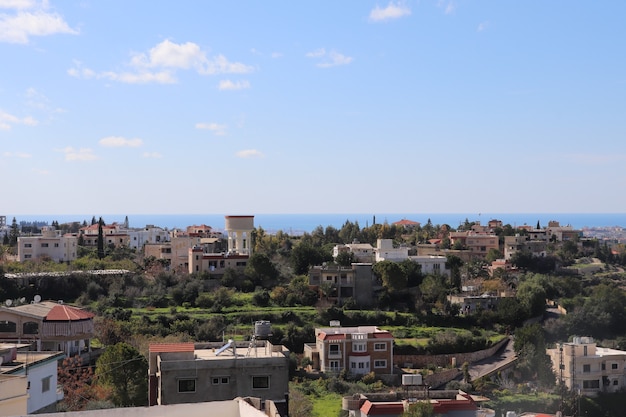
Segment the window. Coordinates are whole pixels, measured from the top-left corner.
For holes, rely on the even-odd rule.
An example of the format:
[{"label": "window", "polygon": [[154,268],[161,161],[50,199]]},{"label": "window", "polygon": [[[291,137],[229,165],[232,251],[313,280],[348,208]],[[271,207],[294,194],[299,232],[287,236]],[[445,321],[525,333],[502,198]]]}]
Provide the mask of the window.
[{"label": "window", "polygon": [[38,323],[34,322],[27,322],[23,323],[23,333],[26,334],[37,334],[38,332]]},{"label": "window", "polygon": [[329,360],[329,368],[334,371],[338,371],[340,368],[339,361],[335,360],[331,360],[330,362]]},{"label": "window", "polygon": [[30,243],[25,243],[24,246],[26,248],[31,248],[32,246],[32,244]]},{"label": "window", "polygon": [[584,373],[588,373],[591,372],[591,368],[590,364],[584,364],[583,367],[583,371]]},{"label": "window", "polygon": [[0,321],[0,333],[16,333],[17,329],[17,326],[15,322],[7,321]]},{"label": "window", "polygon": [[614,380],[613,383],[614,386],[620,385],[619,384],[618,380]]},{"label": "window", "polygon": [[41,243],[41,247],[47,248],[49,245],[48,243]]},{"label": "window", "polygon": [[30,254],[25,254],[24,257],[26,259],[32,258],[32,255]]},{"label": "window", "polygon": [[375,360],[374,363],[374,368],[386,368],[387,366],[387,361],[385,360]]},{"label": "window", "polygon": [[599,380],[584,380],[583,383],[583,389],[597,389],[600,387]]},{"label": "window", "polygon": [[329,356],[339,356],[340,354],[339,344],[330,344],[329,347]]},{"label": "window", "polygon": [[614,369],[618,369],[618,365],[617,363],[613,363],[611,366],[611,369],[616,370]]},{"label": "window", "polygon": [[387,344],[385,343],[375,343],[374,346],[374,350],[377,351],[386,351],[387,349]]},{"label": "window", "polygon": [[42,393],[44,392],[48,392],[50,389],[51,376],[48,376],[42,379]]},{"label": "window", "polygon": [[212,384],[215,385],[224,384],[228,384],[229,382],[229,377],[223,376],[219,376],[217,377],[213,377],[212,380]]},{"label": "window", "polygon": [[54,243],[54,247],[59,247],[59,243]]},{"label": "window", "polygon": [[178,382],[178,391],[179,393],[183,393],[187,392],[188,393],[195,392],[196,390],[196,380],[194,379],[180,379]]},{"label": "window", "polygon": [[366,343],[361,342],[355,343],[353,341],[352,346],[353,353],[354,352],[365,352],[366,350]]},{"label": "window", "polygon": [[268,376],[253,376],[252,379],[252,388],[255,389],[269,389],[270,377]]},{"label": "window", "polygon": [[583,346],[584,352],[584,356],[587,356],[588,354],[588,348],[585,344],[585,346]]}]

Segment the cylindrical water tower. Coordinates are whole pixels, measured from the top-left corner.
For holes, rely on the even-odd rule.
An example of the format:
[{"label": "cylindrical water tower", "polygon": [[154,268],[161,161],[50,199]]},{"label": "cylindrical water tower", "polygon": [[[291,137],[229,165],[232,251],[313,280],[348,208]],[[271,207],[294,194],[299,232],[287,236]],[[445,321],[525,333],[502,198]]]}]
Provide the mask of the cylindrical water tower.
[{"label": "cylindrical water tower", "polygon": [[254,216],[242,215],[238,216],[225,216],[225,229],[228,235],[228,253],[236,253],[244,255],[252,255],[252,248],[251,235],[254,228]]}]

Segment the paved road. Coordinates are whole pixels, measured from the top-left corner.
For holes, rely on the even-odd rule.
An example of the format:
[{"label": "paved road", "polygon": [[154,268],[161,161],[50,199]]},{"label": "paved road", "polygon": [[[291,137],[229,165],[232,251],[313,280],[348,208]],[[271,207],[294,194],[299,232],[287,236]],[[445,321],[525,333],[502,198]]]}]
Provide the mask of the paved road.
[{"label": "paved road", "polygon": [[483,360],[473,363],[470,366],[469,371],[472,382],[473,381],[487,375],[497,372],[498,370],[506,367],[518,359],[513,349],[513,342],[510,338],[508,343],[507,343],[498,351],[492,356]]}]

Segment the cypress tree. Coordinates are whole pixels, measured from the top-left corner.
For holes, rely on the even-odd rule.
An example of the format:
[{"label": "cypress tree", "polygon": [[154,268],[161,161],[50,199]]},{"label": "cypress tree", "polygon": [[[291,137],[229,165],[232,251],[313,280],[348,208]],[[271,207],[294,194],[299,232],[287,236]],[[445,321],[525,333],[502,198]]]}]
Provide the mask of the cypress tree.
[{"label": "cypress tree", "polygon": [[103,217],[100,217],[98,223],[98,228],[97,249],[97,255],[99,259],[103,259],[105,256],[104,245],[103,228],[104,222],[102,218]]}]

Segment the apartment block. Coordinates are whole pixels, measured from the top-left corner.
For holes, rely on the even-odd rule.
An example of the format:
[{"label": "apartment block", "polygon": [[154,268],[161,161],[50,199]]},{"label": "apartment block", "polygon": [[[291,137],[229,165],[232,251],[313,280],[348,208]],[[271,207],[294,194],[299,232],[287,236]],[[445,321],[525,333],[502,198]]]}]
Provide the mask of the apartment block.
[{"label": "apartment block", "polygon": [[51,226],[43,226],[41,235],[33,236],[22,236],[18,237],[18,258],[20,262],[31,260],[35,260],[42,257],[48,257],[57,262],[69,262],[77,259],[77,251],[78,239],[76,236],[69,234],[62,235],[60,231]]}]

